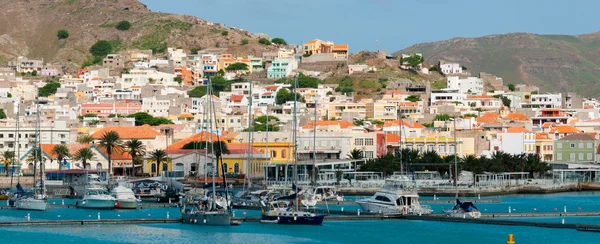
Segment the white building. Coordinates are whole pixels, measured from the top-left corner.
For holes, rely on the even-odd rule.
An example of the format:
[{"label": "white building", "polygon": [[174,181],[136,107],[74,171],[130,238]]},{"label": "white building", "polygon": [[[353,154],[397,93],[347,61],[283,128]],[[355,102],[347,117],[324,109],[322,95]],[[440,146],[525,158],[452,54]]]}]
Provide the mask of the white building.
[{"label": "white building", "polygon": [[148,84],[161,84],[167,86],[180,86],[175,80],[176,75],[168,73],[162,72],[157,71],[153,69],[133,69],[127,74],[123,74],[121,80],[122,88],[128,88],[132,86],[142,86]]},{"label": "white building", "polygon": [[472,94],[479,95],[483,94],[483,80],[477,77],[473,77],[461,78],[456,76],[447,77],[447,84],[448,90],[457,90],[461,93],[466,94]]},{"label": "white building", "polygon": [[142,101],[142,111],[147,113],[155,117],[168,117],[168,113],[170,105],[171,105],[171,101],[167,99],[165,100],[160,100],[155,97],[149,97],[147,98],[143,98]]},{"label": "white building", "polygon": [[536,153],[536,134],[533,132],[528,130],[523,127],[510,127],[501,132],[498,133],[495,139],[490,142],[490,152],[502,151],[506,153],[513,154],[519,154],[524,153],[528,154],[532,153]]},{"label": "white building", "polygon": [[168,60],[172,62],[174,66],[175,65],[185,65],[186,58],[187,56],[183,49],[168,48]]},{"label": "white building", "polygon": [[465,98],[466,100],[467,94],[456,91],[444,90],[446,91],[432,91],[430,98],[430,102],[432,106],[438,103],[455,102],[464,104],[464,103]]},{"label": "white building", "polygon": [[547,108],[562,108],[562,94],[558,93],[559,94],[535,94],[531,95],[530,104],[528,104],[532,107]]},{"label": "white building", "polygon": [[439,65],[439,69],[441,73],[445,75],[452,74],[459,74],[463,73],[462,66],[458,63],[449,63],[444,61],[440,61]]}]

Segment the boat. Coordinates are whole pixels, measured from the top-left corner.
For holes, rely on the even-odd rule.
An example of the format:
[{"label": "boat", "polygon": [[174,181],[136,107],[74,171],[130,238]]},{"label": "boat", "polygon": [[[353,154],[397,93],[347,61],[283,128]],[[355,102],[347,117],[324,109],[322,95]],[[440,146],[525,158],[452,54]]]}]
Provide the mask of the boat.
[{"label": "boat", "polygon": [[261,206],[261,202],[267,200],[269,196],[270,190],[257,190],[253,191],[241,191],[233,198],[232,202],[233,206]]},{"label": "boat", "polygon": [[24,210],[42,211],[46,211],[48,205],[46,200],[42,198],[42,199],[31,196],[32,197],[23,197],[16,200],[15,204],[17,208],[17,209]]},{"label": "boat", "polygon": [[288,202],[284,201],[274,201],[269,203],[269,208],[266,212],[263,208],[262,212],[261,223],[280,224],[288,224],[311,225],[321,225],[323,222],[325,216],[303,211],[293,210],[294,206],[289,206]]},{"label": "boat", "polygon": [[141,200],[137,199],[134,194],[132,189],[119,185],[111,190],[111,196],[115,198],[116,198],[117,202],[115,207],[119,209],[137,209],[138,205],[138,204]]},{"label": "boat", "polygon": [[448,217],[457,218],[468,218],[477,219],[481,217],[481,213],[477,207],[471,202],[461,202],[457,197],[456,202],[456,204],[452,209],[448,210],[443,210],[444,214]]},{"label": "boat", "polygon": [[[223,171],[223,179],[225,192],[224,197],[224,201],[217,205],[217,194],[207,194],[203,196],[201,200],[197,202],[192,199],[194,198],[186,198],[184,203],[181,208],[181,214],[182,222],[188,224],[219,226],[231,226],[231,219],[233,215],[232,209],[229,205],[229,195],[226,182],[226,175]],[[220,141],[220,137],[217,133],[217,141],[211,141],[212,137],[207,137],[206,145],[214,145],[210,147],[207,146],[205,153],[212,153],[214,157],[210,158],[213,167],[211,167],[212,171],[210,174],[212,178],[212,188],[211,193],[217,193],[215,182],[215,176],[218,172],[214,169],[219,166],[219,158],[221,161],[221,165],[223,165],[221,153],[222,148],[217,150],[216,145],[221,145]],[[209,121],[205,129],[210,130],[220,128],[216,123],[217,120],[213,120],[210,116],[215,116],[213,96],[212,95],[212,84],[209,77],[207,88],[207,96],[209,100],[205,106],[206,116],[210,118],[204,121]],[[215,121],[214,126],[211,122]]]},{"label": "boat", "polygon": [[[265,210],[265,204],[263,203],[263,208],[261,211],[261,223],[271,223],[284,224],[309,225],[322,225],[325,216],[298,210],[298,204],[301,200],[298,195],[303,190],[297,187],[298,177],[297,171],[294,169],[294,181],[292,184],[292,189],[294,193],[285,197],[281,197],[280,199],[291,200],[289,206],[287,201],[275,201],[269,202],[269,209]],[[294,95],[293,130],[292,141],[297,142],[297,97]],[[297,77],[294,77],[293,93],[296,94],[297,82]],[[294,155],[293,160],[294,168],[296,169],[298,155]],[[297,154],[298,145],[295,142],[293,151]]]},{"label": "boat", "polygon": [[99,175],[92,174],[87,177],[89,182],[86,185],[86,189],[84,197],[81,201],[76,202],[76,207],[79,208],[102,209],[110,210],[114,209],[117,201],[117,199],[111,195],[99,181]]},{"label": "boat", "polygon": [[394,178],[387,179],[383,187],[370,198],[358,200],[357,202],[363,211],[372,213],[391,214],[414,215],[430,214],[434,211],[427,205],[421,205],[418,200],[419,196],[416,190],[416,184],[406,176],[402,175]]},{"label": "boat", "polygon": [[316,201],[338,201],[340,202],[345,201],[344,197],[337,194],[336,189],[334,186],[318,186],[312,191],[312,195],[314,195]]}]

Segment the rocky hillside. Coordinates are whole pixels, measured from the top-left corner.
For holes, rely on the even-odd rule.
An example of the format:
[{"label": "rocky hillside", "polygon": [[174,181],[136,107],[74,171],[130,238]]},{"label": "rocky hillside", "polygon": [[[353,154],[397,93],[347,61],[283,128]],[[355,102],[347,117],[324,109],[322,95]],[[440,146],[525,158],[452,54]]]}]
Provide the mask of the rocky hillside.
[{"label": "rocky hillside", "polygon": [[524,33],[518,33],[486,36],[478,38],[456,38],[449,40],[437,42],[418,44],[397,52],[394,54],[419,52],[425,55],[426,61],[434,63],[440,60],[455,61],[464,65],[474,74],[483,71],[502,77],[505,83],[523,83],[539,86],[543,91],[556,92],[575,91],[590,97],[598,97],[600,93],[600,86],[595,86],[596,82],[600,80],[600,32],[578,36],[558,35],[540,35]]},{"label": "rocky hillside", "polygon": [[[151,49],[157,52],[166,52],[166,47],[179,47],[187,49],[228,48],[237,55],[260,54],[271,47],[262,45],[246,31],[230,28],[216,23],[212,23],[190,16],[152,12],[143,4],[135,0],[0,0],[1,9],[0,14],[0,62],[5,63],[16,56],[41,57],[47,62],[60,62],[69,66],[80,66],[88,57],[90,47],[98,40],[110,40],[115,48],[114,52],[130,48]],[[116,24],[121,21],[129,21],[132,27],[127,31],[116,30]],[[70,36],[66,39],[57,39],[57,32],[63,29],[68,30]],[[243,39],[250,41],[241,48]]]}]

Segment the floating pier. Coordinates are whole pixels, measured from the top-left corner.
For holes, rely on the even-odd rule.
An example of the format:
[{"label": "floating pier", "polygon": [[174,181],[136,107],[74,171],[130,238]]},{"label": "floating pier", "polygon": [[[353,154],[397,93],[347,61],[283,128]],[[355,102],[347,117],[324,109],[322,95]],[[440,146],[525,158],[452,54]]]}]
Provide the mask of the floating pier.
[{"label": "floating pier", "polygon": [[39,226],[62,225],[100,225],[98,224],[107,225],[142,224],[152,224],[175,223],[180,223],[182,219],[178,218],[171,218],[167,219],[161,218],[157,218],[155,219],[112,219],[90,220],[42,220],[22,221],[4,222],[0,222],[0,226]]}]

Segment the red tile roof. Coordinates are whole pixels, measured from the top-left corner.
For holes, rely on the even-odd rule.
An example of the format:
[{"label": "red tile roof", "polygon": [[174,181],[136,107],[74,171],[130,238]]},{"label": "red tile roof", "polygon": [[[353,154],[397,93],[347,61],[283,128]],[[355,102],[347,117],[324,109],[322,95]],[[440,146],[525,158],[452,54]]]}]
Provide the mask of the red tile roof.
[{"label": "red tile roof", "polygon": [[241,102],[243,100],[244,96],[245,95],[232,95],[229,99],[231,100],[229,101],[237,102]]},{"label": "red tile roof", "polygon": [[531,119],[523,114],[519,113],[511,113],[506,116],[505,115],[505,119],[509,119],[517,121],[528,121]]},{"label": "red tile roof", "polygon": [[573,126],[569,125],[556,125],[556,127],[552,128],[550,131],[550,133],[580,133],[580,131]]},{"label": "red tile roof", "polygon": [[154,139],[158,136],[164,136],[163,134],[153,129],[148,125],[143,125],[141,126],[137,126],[123,127],[125,126],[106,127],[101,129],[92,134],[92,138],[96,139],[100,139],[105,133],[110,131],[114,131],[119,134],[121,139]]},{"label": "red tile roof", "polygon": [[399,126],[400,125],[410,128],[418,129],[422,129],[425,128],[424,126],[417,122],[412,123],[404,120],[402,120],[402,123],[400,120],[397,120],[393,121],[384,123],[383,127]]},{"label": "red tile roof", "polygon": [[506,129],[506,133],[531,133],[531,131],[526,129],[526,128],[518,126],[514,126]]},{"label": "red tile roof", "polygon": [[341,51],[346,50],[347,52],[348,48],[348,45],[346,44],[337,44],[339,45],[334,45],[333,48],[334,51],[339,50]]},{"label": "red tile roof", "polygon": [[[349,127],[354,126],[354,124],[348,121],[343,120],[327,121],[320,120],[316,122],[317,127],[318,126],[330,126],[339,125],[341,129],[344,129]],[[315,122],[313,121],[311,121],[311,122],[307,124],[302,126],[303,129],[311,129],[315,126]]]},{"label": "red tile roof", "polygon": [[176,142],[168,146],[168,150],[177,150],[181,149],[184,145],[193,141],[200,141],[198,142],[206,141],[208,137],[210,141],[216,141],[219,139],[223,140],[223,137],[219,138],[215,134],[208,132],[201,132],[196,134],[182,140]]}]

